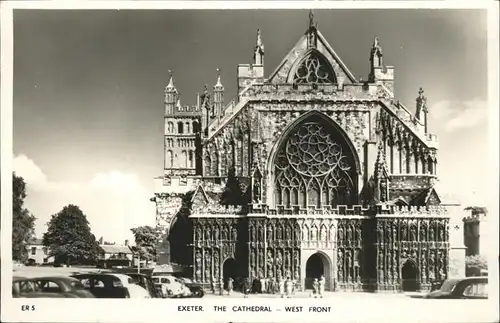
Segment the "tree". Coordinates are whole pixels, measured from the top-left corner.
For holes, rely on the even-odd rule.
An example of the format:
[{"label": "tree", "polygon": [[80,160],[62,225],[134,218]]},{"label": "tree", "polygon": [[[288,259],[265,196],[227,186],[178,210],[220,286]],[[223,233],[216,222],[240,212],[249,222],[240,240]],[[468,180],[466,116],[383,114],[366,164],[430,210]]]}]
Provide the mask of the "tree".
[{"label": "tree", "polygon": [[131,230],[134,235],[135,239],[136,246],[131,249],[147,262],[151,260],[155,260],[156,256],[156,249],[158,244],[160,240],[160,236],[157,230],[149,226],[139,226],[141,227],[132,228]]},{"label": "tree", "polygon": [[24,201],[27,196],[26,191],[26,184],[23,178],[13,173],[13,219],[12,242],[12,256],[14,261],[25,261],[28,255],[27,246],[30,243],[34,240],[35,226],[35,222],[36,218],[24,207]]},{"label": "tree", "polygon": [[477,276],[481,274],[481,270],[487,270],[488,268],[487,260],[482,256],[480,255],[471,255],[466,257],[465,262],[466,260],[466,275],[469,276]]},{"label": "tree", "polygon": [[483,214],[488,214],[488,211],[486,207],[470,206],[469,206],[464,209],[466,211],[471,211],[472,215]]},{"label": "tree", "polygon": [[78,206],[70,204],[64,207],[61,211],[56,214],[52,215],[51,219],[48,223],[48,229],[43,238],[43,245],[49,247],[50,255],[54,257],[56,263],[75,264],[83,264],[94,263],[97,259],[102,250],[97,241],[95,236],[91,232],[88,220],[85,215]]}]

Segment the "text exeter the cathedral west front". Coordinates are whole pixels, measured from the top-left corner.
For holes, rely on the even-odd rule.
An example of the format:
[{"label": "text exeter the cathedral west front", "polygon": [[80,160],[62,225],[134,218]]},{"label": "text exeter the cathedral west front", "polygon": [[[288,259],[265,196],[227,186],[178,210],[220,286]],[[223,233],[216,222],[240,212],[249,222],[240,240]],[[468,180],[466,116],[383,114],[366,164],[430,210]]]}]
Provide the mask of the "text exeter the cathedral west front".
[{"label": "text exeter the cathedral west front", "polygon": [[375,38],[370,54],[370,69],[368,80],[356,79],[324,38],[311,16],[306,32],[272,73],[266,78],[264,71],[264,43],[258,30],[252,64],[240,64],[237,70],[238,96],[228,103],[224,99],[224,88],[219,75],[212,90],[205,89],[194,106],[182,106],[172,75],[165,89],[164,175],[156,180],[157,226],[166,233],[165,246],[170,261],[188,266],[194,281],[219,288],[231,277],[236,281],[241,278],[294,279],[302,289],[309,288],[313,279],[324,275],[326,291],[353,290],[395,291],[408,290],[429,290],[431,281],[461,274],[465,254],[459,243],[454,243],[454,226],[449,220],[461,206],[447,203],[436,189],[438,164],[438,137],[428,132],[428,108],[424,90],[415,87],[415,105],[405,107],[394,96],[394,68],[385,64],[381,42]]}]

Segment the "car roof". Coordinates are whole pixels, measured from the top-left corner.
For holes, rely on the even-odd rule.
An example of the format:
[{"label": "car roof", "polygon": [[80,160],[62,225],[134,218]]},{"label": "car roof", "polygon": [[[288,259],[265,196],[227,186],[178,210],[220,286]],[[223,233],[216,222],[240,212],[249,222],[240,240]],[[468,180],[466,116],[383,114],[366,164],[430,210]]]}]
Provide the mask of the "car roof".
[{"label": "car roof", "polygon": [[72,277],[66,276],[45,276],[41,277],[34,277],[27,279],[30,280],[34,281],[39,280],[44,280],[61,281],[67,281],[65,282],[72,281],[70,282],[78,281],[78,280]]}]

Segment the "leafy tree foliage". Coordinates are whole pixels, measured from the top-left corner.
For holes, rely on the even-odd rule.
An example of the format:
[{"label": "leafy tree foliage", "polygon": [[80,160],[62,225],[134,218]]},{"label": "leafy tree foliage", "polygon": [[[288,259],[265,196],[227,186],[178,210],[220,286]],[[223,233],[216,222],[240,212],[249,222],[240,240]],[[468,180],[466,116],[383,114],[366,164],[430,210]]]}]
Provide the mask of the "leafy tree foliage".
[{"label": "leafy tree foliage", "polygon": [[141,227],[132,228],[131,230],[134,235],[135,239],[136,246],[131,248],[134,253],[138,254],[141,258],[147,261],[154,260],[156,259],[156,249],[160,239],[160,235],[156,229],[150,226],[139,226]]},{"label": "leafy tree foliage", "polygon": [[52,215],[51,219],[48,223],[48,229],[43,238],[43,244],[48,247],[50,251],[50,255],[55,257],[55,263],[76,264],[85,264],[94,263],[102,251],[95,237],[91,232],[88,220],[85,215],[78,206],[70,204],[64,207],[61,211],[56,214]]},{"label": "leafy tree foliage", "polygon": [[466,257],[466,275],[469,276],[475,276],[480,275],[482,269],[483,270],[487,270],[488,268],[487,260],[482,256],[480,255],[471,255]]},{"label": "leafy tree foliage", "polygon": [[471,211],[472,215],[483,214],[488,214],[488,211],[486,207],[470,206],[469,206],[464,209],[466,211]]},{"label": "leafy tree foliage", "polygon": [[23,178],[13,173],[13,219],[12,242],[12,256],[14,261],[25,261],[28,255],[27,246],[30,243],[34,240],[35,221],[36,219],[24,206],[24,201],[27,196],[26,191],[26,184]]}]

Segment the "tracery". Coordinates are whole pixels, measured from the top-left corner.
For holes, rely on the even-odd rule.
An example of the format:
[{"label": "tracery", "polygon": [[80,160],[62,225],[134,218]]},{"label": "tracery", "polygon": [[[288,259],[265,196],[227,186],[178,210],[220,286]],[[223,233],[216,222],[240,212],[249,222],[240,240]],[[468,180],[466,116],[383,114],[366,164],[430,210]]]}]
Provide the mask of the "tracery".
[{"label": "tracery", "polygon": [[294,79],[294,84],[313,84],[336,83],[335,75],[329,63],[322,56],[315,52],[311,52],[309,55],[304,58],[295,72]]},{"label": "tracery", "polygon": [[275,165],[276,179],[276,204],[288,207],[295,205],[302,207],[314,206],[319,208],[328,205],[334,207],[338,205],[350,205],[354,202],[355,190],[354,179],[355,173],[353,159],[346,146],[342,144],[343,140],[335,136],[335,131],[320,121],[310,120],[301,124],[292,132],[281,146],[278,152]]}]

